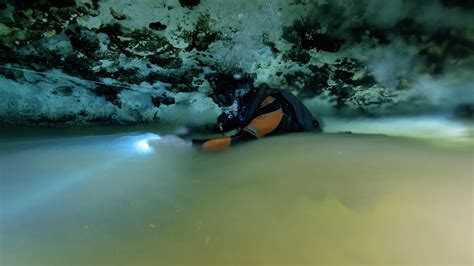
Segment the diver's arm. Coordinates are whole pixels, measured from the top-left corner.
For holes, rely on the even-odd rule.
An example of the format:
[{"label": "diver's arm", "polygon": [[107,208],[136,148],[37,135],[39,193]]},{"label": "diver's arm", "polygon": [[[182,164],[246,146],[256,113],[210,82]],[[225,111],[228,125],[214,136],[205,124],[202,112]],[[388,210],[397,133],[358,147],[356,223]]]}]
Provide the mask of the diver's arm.
[{"label": "diver's arm", "polygon": [[205,151],[222,151],[228,149],[232,146],[236,144],[256,139],[261,138],[275,131],[282,120],[283,116],[283,112],[281,108],[270,113],[266,113],[255,118],[246,126],[235,135],[205,140],[193,140],[193,145],[201,148]]},{"label": "diver's arm", "polygon": [[202,140],[193,140],[193,146],[201,147],[205,151],[220,151],[225,150],[236,144],[261,138],[275,131],[278,127],[282,120],[284,115],[281,103],[273,97],[269,96],[261,103],[261,112],[247,125],[236,134],[232,136],[229,136],[212,139]]},{"label": "diver's arm", "polygon": [[204,151],[221,151],[229,149],[232,146],[244,142],[257,139],[257,137],[248,132],[249,131],[241,130],[232,136],[228,136],[211,139],[193,139],[192,142],[193,146],[200,148]]}]

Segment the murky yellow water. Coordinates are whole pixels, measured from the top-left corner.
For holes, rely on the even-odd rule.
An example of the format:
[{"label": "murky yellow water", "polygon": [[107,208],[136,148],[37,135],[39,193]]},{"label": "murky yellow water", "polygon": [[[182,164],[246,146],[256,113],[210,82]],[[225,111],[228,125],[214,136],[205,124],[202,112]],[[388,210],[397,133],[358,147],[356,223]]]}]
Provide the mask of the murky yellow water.
[{"label": "murky yellow water", "polygon": [[139,153],[132,148],[139,136],[129,135],[47,140],[21,141],[11,144],[4,143],[0,152],[1,232],[0,265],[280,265],[435,265],[473,265],[473,152],[471,148],[449,149],[422,144],[411,140],[369,135],[324,134],[320,135],[296,135],[274,138],[240,146],[228,152],[217,154],[204,154],[190,150],[165,147],[153,153]]}]

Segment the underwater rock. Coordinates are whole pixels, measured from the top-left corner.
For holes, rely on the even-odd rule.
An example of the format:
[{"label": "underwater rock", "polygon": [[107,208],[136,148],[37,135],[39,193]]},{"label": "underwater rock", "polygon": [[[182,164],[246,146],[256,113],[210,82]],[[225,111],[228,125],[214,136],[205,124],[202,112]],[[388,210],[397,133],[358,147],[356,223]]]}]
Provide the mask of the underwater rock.
[{"label": "underwater rock", "polygon": [[12,70],[8,69],[0,68],[0,75],[1,75],[8,79],[15,80],[19,80],[23,78],[24,77],[24,73],[20,71]]},{"label": "underwater rock", "polygon": [[185,7],[192,8],[200,4],[201,1],[199,0],[179,0],[179,2],[181,5],[181,6]]},{"label": "underwater rock", "polygon": [[90,90],[97,95],[97,96],[102,97],[108,102],[109,102],[118,107],[121,108],[122,104],[119,98],[119,94],[125,89],[119,87],[103,85],[104,84],[96,84],[98,85],[94,88]]},{"label": "underwater rock", "polygon": [[283,37],[289,42],[293,43],[302,49],[308,50],[313,49],[325,51],[334,53],[339,51],[344,41],[334,37],[328,35],[321,32],[321,27],[318,23],[314,24],[303,21],[296,20],[291,27],[284,28]]},{"label": "underwater rock", "polygon": [[362,108],[366,108],[377,109],[373,107],[375,107],[391,102],[397,93],[388,89],[376,87],[374,87],[367,89],[357,89],[353,91],[352,95],[350,95],[352,101]]},{"label": "underwater rock", "polygon": [[169,84],[171,85],[167,88],[171,91],[176,92],[192,92],[196,90],[193,84],[193,79],[196,71],[191,70],[184,72],[179,72],[165,73],[153,72],[149,74],[146,78],[147,82],[152,83],[158,81]]},{"label": "underwater rock", "polygon": [[104,24],[96,31],[99,33],[103,33],[108,34],[111,38],[115,38],[122,35],[123,33],[121,24],[117,23],[112,23],[108,24]]},{"label": "underwater rock", "polygon": [[331,74],[331,70],[327,64],[324,65],[320,67],[314,65],[310,65],[310,70],[312,71],[312,75],[307,75],[308,80],[305,81],[305,84],[310,84],[310,90],[313,95],[318,95],[322,93],[323,91],[329,87],[328,83],[330,79]]},{"label": "underwater rock", "polygon": [[[461,37],[452,30],[440,30],[433,33],[429,37],[429,43],[420,50],[418,54],[424,61],[423,67],[423,71],[435,75],[440,75],[450,70],[450,67],[458,67],[463,64],[464,59],[467,59],[474,55],[474,41]],[[466,66],[468,69],[470,64],[466,61]]]},{"label": "underwater rock", "polygon": [[100,12],[98,10],[94,9],[89,9],[87,13],[89,15],[93,17],[96,17],[100,15]]},{"label": "underwater rock", "polygon": [[155,107],[159,107],[162,105],[160,104],[168,105],[172,105],[176,103],[176,102],[175,98],[169,96],[165,94],[163,94],[159,96],[151,96],[151,98],[152,102]]},{"label": "underwater rock", "polygon": [[[350,98],[354,93],[354,88],[351,86],[347,84],[336,84],[338,85],[333,85],[328,88],[328,89],[331,93],[331,95],[335,97],[335,108],[339,109],[347,105],[348,101]],[[362,105],[364,103],[358,102],[357,101],[358,105]]]},{"label": "underwater rock", "polygon": [[62,8],[65,7],[72,7],[76,6],[76,1],[74,0],[53,0],[41,1],[41,0],[37,2],[45,2],[52,5],[54,7]]},{"label": "underwater rock", "polygon": [[75,7],[76,5],[76,1],[74,0],[13,0],[12,3],[16,8],[22,9],[33,8],[38,9],[44,11],[48,10],[53,7],[60,8],[71,7]]},{"label": "underwater rock", "polygon": [[454,112],[454,116],[458,118],[474,120],[474,103],[468,103],[464,104],[461,104],[455,107]]},{"label": "underwater rock", "polygon": [[196,23],[195,28],[192,32],[186,32],[184,37],[188,42],[189,44],[186,50],[191,52],[194,48],[198,51],[203,51],[207,50],[209,46],[217,39],[218,33],[212,30],[210,26],[210,18],[209,14],[204,14],[199,17]]},{"label": "underwater rock", "polygon": [[283,55],[283,58],[287,60],[291,60],[295,62],[300,62],[298,63],[307,64],[311,59],[311,58],[310,54],[306,51],[301,49],[295,48],[294,48]]},{"label": "underwater rock", "polygon": [[116,42],[121,49],[121,51],[130,56],[149,56],[158,53],[168,52],[173,49],[173,46],[169,44],[167,40],[160,36],[155,34],[149,29],[142,28],[133,30],[130,34],[126,34]]},{"label": "underwater rock", "polygon": [[15,30],[10,27],[9,27],[3,23],[0,23],[0,36],[7,36],[11,34],[11,33]]},{"label": "underwater rock", "polygon": [[97,36],[97,34],[84,28],[78,27],[74,27],[66,30],[65,33],[70,39],[72,47],[76,50],[80,51],[89,56],[93,56],[96,51],[100,49],[100,42]]},{"label": "underwater rock", "polygon": [[159,22],[153,22],[149,24],[149,26],[151,29],[161,31],[166,29],[167,27],[167,26]]},{"label": "underwater rock", "polygon": [[99,9],[100,1],[98,0],[91,0],[92,6],[92,8],[96,10]]},{"label": "underwater rock", "polygon": [[73,93],[73,91],[71,87],[66,86],[63,86],[55,88],[51,91],[51,94],[67,97],[72,95]]},{"label": "underwater rock", "polygon": [[270,40],[268,34],[263,34],[262,36],[262,40],[263,44],[267,45],[271,50],[272,52],[276,54],[280,53],[280,51],[277,47],[276,43]]},{"label": "underwater rock", "polygon": [[344,42],[341,40],[332,38],[325,34],[318,33],[318,32],[311,31],[309,32],[302,32],[301,41],[301,47],[304,49],[311,49],[315,48],[318,50],[329,52],[336,52],[340,50],[341,46]]},{"label": "underwater rock", "polygon": [[[73,76],[84,78],[86,79],[97,80],[97,77],[93,74],[92,68],[95,61],[91,58],[87,58],[83,56],[78,56],[77,54],[71,53],[71,54],[64,56],[60,61],[56,59],[50,62],[50,67],[52,68],[55,66],[60,67],[64,72],[69,74]],[[40,71],[44,71],[45,70],[36,69]]]},{"label": "underwater rock", "polygon": [[119,12],[112,7],[110,7],[110,12],[113,17],[118,20],[124,20],[128,17],[124,14]]},{"label": "underwater rock", "polygon": [[142,28],[133,30],[124,28],[118,23],[111,24],[107,24],[102,26],[97,32],[106,33],[110,39],[111,45],[111,49],[117,48],[121,52],[130,57],[145,57],[152,63],[161,67],[172,68],[180,68],[182,61],[178,55],[179,50],[173,47],[166,39],[147,28]]},{"label": "underwater rock", "polygon": [[[421,110],[471,110],[461,104],[474,101],[468,93],[473,75],[474,33],[471,1],[435,1],[437,5],[401,2],[400,14],[391,12],[392,2],[382,5],[375,1],[365,1],[349,4],[349,8],[332,1],[318,4],[313,1],[271,1],[263,5],[248,1],[240,1],[237,9],[235,3],[215,0],[198,1],[186,0],[164,5],[155,1],[135,1],[131,10],[124,5],[94,0],[90,1],[0,0],[0,61],[5,65],[34,71],[65,75],[82,82],[98,81],[101,85],[90,83],[82,88],[77,109],[72,112],[50,106],[75,106],[79,89],[59,79],[15,70],[0,69],[0,79],[30,86],[47,86],[46,94],[59,102],[29,101],[34,95],[26,88],[20,98],[25,102],[25,109],[14,109],[15,103],[14,93],[12,87],[0,83],[0,93],[11,111],[5,113],[19,113],[8,123],[32,123],[40,121],[44,124],[82,124],[111,121],[116,124],[158,120],[157,108],[174,108],[173,102],[160,96],[164,90],[172,98],[174,94],[189,95],[199,92],[210,98],[212,90],[204,78],[204,73],[240,67],[257,75],[257,84],[265,82],[272,86],[291,90],[303,99],[316,98],[331,108],[328,112],[339,114],[342,109],[355,115],[402,114],[418,114]],[[103,107],[84,111],[86,102]],[[455,84],[459,91],[451,92],[449,84]],[[405,10],[421,10],[417,16]],[[37,110],[48,110],[36,117]],[[181,105],[192,104],[176,99]],[[160,16],[149,10],[160,10]],[[438,80],[447,88],[437,86]]]},{"label": "underwater rock", "polygon": [[474,9],[474,2],[470,0],[441,0],[441,3],[446,6],[449,7],[468,8]]},{"label": "underwater rock", "polygon": [[152,63],[164,68],[177,69],[179,69],[182,65],[182,59],[177,56],[176,54],[171,54],[174,52],[172,51],[169,52],[161,53],[148,56],[147,59]]}]

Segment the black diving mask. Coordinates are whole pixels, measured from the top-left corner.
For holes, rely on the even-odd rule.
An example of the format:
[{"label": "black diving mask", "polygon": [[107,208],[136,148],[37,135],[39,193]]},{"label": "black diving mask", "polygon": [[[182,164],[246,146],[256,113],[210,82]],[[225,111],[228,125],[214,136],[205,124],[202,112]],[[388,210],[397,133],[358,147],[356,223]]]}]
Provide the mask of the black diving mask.
[{"label": "black diving mask", "polygon": [[234,102],[233,95],[228,94],[224,93],[223,94],[219,93],[217,93],[212,95],[212,99],[218,106],[222,107],[226,107],[231,106]]}]

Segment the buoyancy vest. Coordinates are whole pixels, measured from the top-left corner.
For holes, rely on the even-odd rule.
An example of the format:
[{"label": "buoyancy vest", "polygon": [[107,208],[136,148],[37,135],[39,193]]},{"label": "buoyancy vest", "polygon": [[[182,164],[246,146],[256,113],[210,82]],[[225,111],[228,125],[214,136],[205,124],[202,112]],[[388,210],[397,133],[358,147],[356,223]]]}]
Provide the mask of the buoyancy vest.
[{"label": "buoyancy vest", "polygon": [[318,119],[316,119],[308,109],[301,101],[300,99],[288,91],[280,89],[272,89],[266,84],[262,84],[257,88],[256,88],[253,96],[249,103],[247,103],[243,109],[242,107],[239,113],[240,126],[241,128],[250,123],[259,108],[262,101],[268,96],[272,96],[280,99],[284,99],[289,105],[292,110],[290,119],[295,119],[301,127],[301,131],[314,132],[322,132],[322,126]]}]

